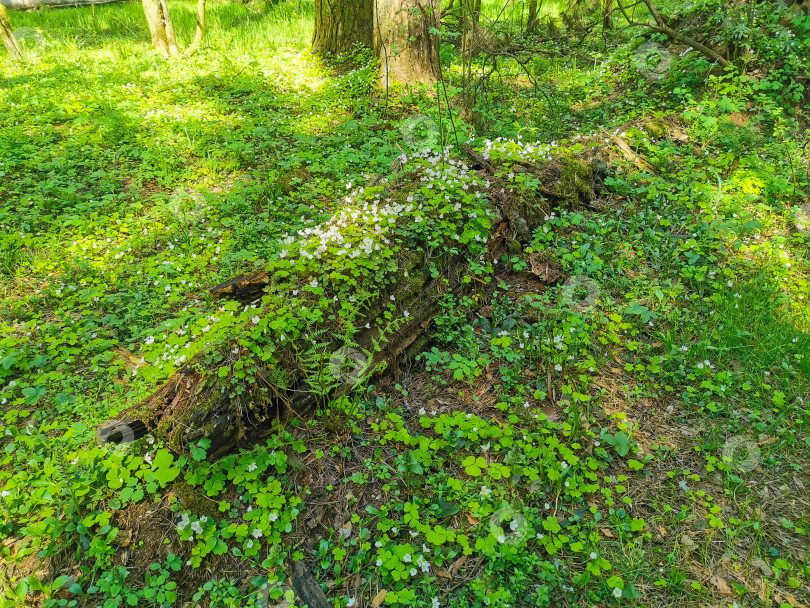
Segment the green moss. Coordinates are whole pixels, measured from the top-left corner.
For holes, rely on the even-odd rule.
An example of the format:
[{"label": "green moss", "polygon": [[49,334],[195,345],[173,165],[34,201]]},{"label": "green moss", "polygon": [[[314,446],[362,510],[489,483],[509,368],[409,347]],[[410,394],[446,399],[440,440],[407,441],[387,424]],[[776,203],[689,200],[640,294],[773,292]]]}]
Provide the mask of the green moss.
[{"label": "green moss", "polygon": [[184,510],[198,517],[203,515],[208,517],[215,518],[219,516],[218,506],[216,502],[205,497],[200,491],[183,481],[178,481],[172,487],[173,492],[175,493],[182,503]]},{"label": "green moss", "polygon": [[593,199],[594,170],[591,164],[579,158],[569,155],[561,159],[559,194],[566,200],[568,204],[574,207]]},{"label": "green moss", "polygon": [[669,132],[669,128],[666,122],[660,118],[649,117],[641,125],[646,133],[657,139],[661,139],[667,136]]},{"label": "green moss", "polygon": [[282,175],[279,183],[279,187],[282,194],[288,195],[298,187],[302,183],[309,179],[309,173],[303,168],[299,167],[293,169]]}]

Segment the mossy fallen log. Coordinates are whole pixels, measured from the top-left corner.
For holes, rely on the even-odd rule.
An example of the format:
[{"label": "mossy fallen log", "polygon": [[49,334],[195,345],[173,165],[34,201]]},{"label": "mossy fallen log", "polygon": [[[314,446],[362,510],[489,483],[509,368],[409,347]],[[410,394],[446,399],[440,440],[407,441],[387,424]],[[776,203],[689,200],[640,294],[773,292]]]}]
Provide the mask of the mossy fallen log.
[{"label": "mossy fallen log", "polygon": [[217,458],[240,445],[255,442],[272,430],[272,420],[310,416],[386,371],[397,373],[399,358],[423,350],[433,318],[440,312],[444,294],[474,290],[515,238],[525,241],[554,207],[574,208],[590,202],[600,191],[605,166],[594,150],[495,142],[477,151],[468,148],[471,166],[449,157],[421,154],[409,160],[402,172],[384,184],[360,188],[349,194],[328,222],[285,238],[274,260],[259,272],[237,277],[213,288],[210,293],[224,302],[219,313],[208,318],[208,326],[184,328],[192,338],[186,355],[177,356],[176,346],[153,344],[146,350],[152,373],[169,377],[153,394],[98,428],[99,440],[132,439],[148,430],[164,438],[173,450],[183,451],[203,438],[210,441],[209,458]]}]

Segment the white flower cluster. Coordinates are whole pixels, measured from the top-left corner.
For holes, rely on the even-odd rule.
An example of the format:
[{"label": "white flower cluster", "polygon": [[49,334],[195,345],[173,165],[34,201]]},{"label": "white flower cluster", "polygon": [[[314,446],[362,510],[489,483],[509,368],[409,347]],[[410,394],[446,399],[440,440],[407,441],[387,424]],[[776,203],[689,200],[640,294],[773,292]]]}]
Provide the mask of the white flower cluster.
[{"label": "white flower cluster", "polygon": [[557,143],[544,144],[537,142],[530,144],[506,138],[497,138],[496,140],[485,140],[482,155],[486,160],[492,158],[494,153],[495,159],[510,160],[519,160],[533,162],[537,162],[548,161],[552,159],[552,153],[557,147]]},{"label": "white flower cluster", "polygon": [[[363,254],[369,255],[374,251],[380,251],[380,242],[389,245],[391,241],[384,236],[396,222],[397,217],[402,213],[404,205],[393,203],[388,199],[383,203],[377,196],[372,202],[366,201],[360,206],[353,209],[343,209],[326,222],[318,226],[299,230],[297,236],[285,235],[283,243],[299,251],[299,255],[306,259],[321,259],[330,247],[337,247],[337,256],[346,256],[351,259]],[[362,239],[357,248],[353,249],[351,240],[347,238],[351,232],[358,232]],[[366,189],[363,188],[354,192],[344,200],[348,204],[354,202],[354,197],[361,197]],[[284,248],[279,257],[284,258],[289,255],[289,250]]]},{"label": "white flower cluster", "polygon": [[192,522],[187,512],[183,512],[181,515],[181,521],[177,525],[177,530],[181,531],[190,526],[191,530],[196,534],[200,534],[204,531],[202,525],[208,521],[207,516],[203,516]]}]

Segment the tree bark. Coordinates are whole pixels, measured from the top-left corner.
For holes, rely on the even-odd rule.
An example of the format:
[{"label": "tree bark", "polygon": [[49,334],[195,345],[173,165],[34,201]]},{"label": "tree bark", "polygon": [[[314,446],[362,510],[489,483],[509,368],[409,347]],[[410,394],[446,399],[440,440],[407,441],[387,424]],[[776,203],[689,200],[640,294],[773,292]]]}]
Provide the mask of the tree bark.
[{"label": "tree bark", "polygon": [[187,56],[191,56],[198,50],[204,38],[205,32],[205,10],[206,0],[198,0],[197,8],[195,36],[193,41],[184,54]]},{"label": "tree bark", "polygon": [[312,52],[318,54],[338,54],[348,52],[356,45],[371,46],[373,41],[373,0],[316,0],[314,11],[314,27],[312,43]]},{"label": "tree bark", "polygon": [[539,7],[538,4],[538,0],[529,0],[528,7],[528,16],[526,28],[527,33],[534,33],[537,27],[539,10],[540,6],[542,6],[542,0]]},{"label": "tree bark", "polygon": [[291,585],[295,593],[296,604],[313,608],[332,608],[332,604],[328,600],[317,581],[306,565],[304,561],[296,561],[290,566],[285,567],[285,571],[289,576]]},{"label": "tree bark", "polygon": [[[354,390],[354,372],[360,369],[366,382],[387,371],[397,374],[400,357],[421,353],[428,343],[430,326],[448,292],[463,294],[475,289],[478,281],[470,279],[470,251],[448,237],[446,242],[430,249],[446,253],[431,257],[426,251],[403,246],[394,252],[382,287],[370,276],[348,293],[376,293],[376,299],[367,303],[360,318],[345,320],[339,312],[340,302],[323,313],[322,320],[306,326],[295,339],[273,338],[271,348],[252,371],[239,366],[242,376],[230,375],[228,361],[241,362],[246,351],[237,333],[224,343],[212,344],[191,359],[150,396],[121,413],[118,419],[102,424],[96,432],[101,443],[129,442],[149,431],[165,439],[171,449],[182,453],[201,439],[210,439],[209,458],[217,458],[241,445],[255,443],[271,432],[274,419],[307,418],[342,391]],[[585,206],[600,192],[605,164],[598,162],[598,153],[565,151],[538,166],[523,162],[517,170],[531,172],[543,185],[530,193],[510,194],[495,165],[466,146],[473,168],[492,184],[489,190],[491,237],[487,243],[487,259],[501,258],[514,238],[527,243],[532,229],[541,225],[552,208]],[[211,290],[212,297],[234,300],[246,306],[263,300],[262,316],[266,319],[285,319],[303,306],[287,276],[264,271],[235,278]],[[343,380],[317,391],[324,368],[303,363],[317,340],[321,361],[329,361],[327,372]],[[377,323],[388,313],[393,301],[401,313],[393,329],[382,331]],[[358,349],[353,354],[341,336],[347,323],[356,329],[352,339]],[[350,372],[344,370],[345,363],[358,365]],[[359,361],[355,354],[364,353],[368,360]]]},{"label": "tree bark", "polygon": [[162,53],[167,58],[176,56],[180,54],[180,50],[177,43],[173,26],[166,2],[166,0],[142,0],[144,11],[150,31],[152,43],[154,48]]},{"label": "tree bark", "polygon": [[440,0],[375,0],[374,21],[374,47],[375,55],[380,60],[381,84],[386,87],[393,81],[409,84],[419,82],[434,83],[439,78],[439,37],[431,33],[432,29],[438,30],[440,25]]},{"label": "tree bark", "polygon": [[603,9],[603,30],[612,30],[612,20],[613,4],[613,0],[604,0]]},{"label": "tree bark", "polygon": [[6,10],[4,6],[0,3],[0,36],[11,58],[15,60],[21,58],[21,51],[16,39]]}]

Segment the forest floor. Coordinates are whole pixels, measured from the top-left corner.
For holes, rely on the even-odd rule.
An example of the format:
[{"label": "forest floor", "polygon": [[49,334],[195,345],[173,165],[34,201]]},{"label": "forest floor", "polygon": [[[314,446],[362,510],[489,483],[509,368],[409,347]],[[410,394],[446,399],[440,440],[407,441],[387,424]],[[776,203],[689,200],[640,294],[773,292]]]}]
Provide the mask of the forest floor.
[{"label": "forest floor", "polygon": [[[12,14],[27,56],[22,64],[0,63],[0,266],[0,513],[2,606],[264,606],[280,604],[286,588],[283,564],[303,558],[336,606],[810,606],[810,212],[806,106],[768,95],[769,76],[726,74],[693,53],[678,54],[664,75],[638,68],[638,38],[606,47],[600,39],[588,43],[592,64],[563,46],[533,59],[529,87],[519,66],[504,62],[501,76],[471,114],[439,112],[429,91],[380,91],[366,51],[326,62],[307,53],[313,5],[286,1],[259,12],[252,3],[209,6],[209,37],[198,55],[168,63],[150,50],[138,3]],[[464,295],[445,294],[425,352],[311,420],[293,420],[268,432],[265,443],[208,463],[203,443],[189,455],[173,454],[153,437],[120,447],[97,445],[95,426],[153,392],[178,368],[181,353],[229,313],[206,290],[238,273],[262,268],[285,248],[284,236],[328,221],[351,189],[389,171],[394,158],[453,143],[447,158],[467,161],[449,133],[508,162],[537,153],[533,142],[597,146],[611,170],[603,192],[589,207],[555,209],[523,245],[471,270],[472,288]],[[181,39],[190,39],[194,24],[193,2],[170,4]],[[507,166],[501,177],[522,194],[533,188]],[[628,161],[628,148],[649,164]]]}]

